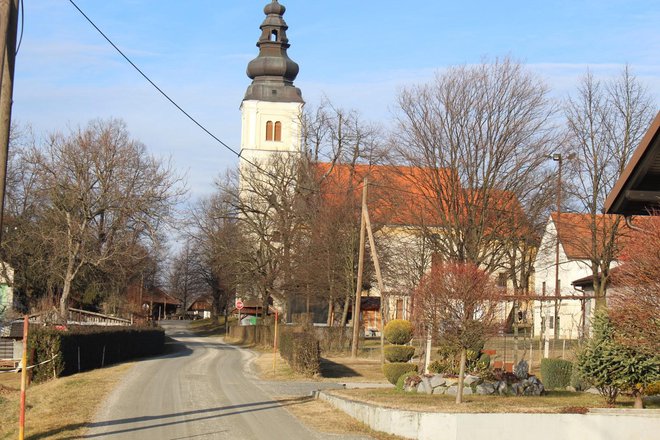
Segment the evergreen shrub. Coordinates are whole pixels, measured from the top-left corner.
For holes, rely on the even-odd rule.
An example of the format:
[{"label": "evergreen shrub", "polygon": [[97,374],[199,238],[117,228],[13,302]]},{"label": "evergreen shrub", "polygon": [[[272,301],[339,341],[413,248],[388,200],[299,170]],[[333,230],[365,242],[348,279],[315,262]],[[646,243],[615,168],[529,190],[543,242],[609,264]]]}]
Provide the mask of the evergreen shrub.
[{"label": "evergreen shrub", "polygon": [[384,347],[384,354],[387,361],[392,362],[408,362],[413,356],[415,352],[415,347],[403,345],[392,345]]},{"label": "evergreen shrub", "polygon": [[386,340],[392,344],[399,345],[407,344],[412,338],[414,333],[414,329],[413,325],[410,321],[401,319],[396,319],[389,322],[384,329],[384,336]]},{"label": "evergreen shrub", "polygon": [[417,372],[417,365],[405,362],[394,362],[392,363],[388,363],[383,365],[382,369],[384,374],[388,381],[394,385],[396,385],[399,378],[405,373],[413,371],[413,372]]},{"label": "evergreen shrub", "polygon": [[570,385],[573,367],[573,364],[569,361],[561,359],[554,359],[546,358],[541,360],[541,378],[546,389],[554,389],[565,388]]}]

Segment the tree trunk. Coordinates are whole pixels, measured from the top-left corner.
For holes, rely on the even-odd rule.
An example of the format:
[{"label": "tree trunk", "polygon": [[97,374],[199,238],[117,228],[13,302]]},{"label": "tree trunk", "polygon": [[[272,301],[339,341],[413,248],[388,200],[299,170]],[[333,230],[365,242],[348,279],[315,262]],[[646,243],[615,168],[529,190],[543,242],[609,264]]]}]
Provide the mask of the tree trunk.
[{"label": "tree trunk", "polygon": [[327,324],[330,328],[331,327],[333,326],[333,322],[334,304],[332,297],[328,302],[328,311]]},{"label": "tree trunk", "polygon": [[343,328],[346,326],[348,314],[349,309],[351,301],[351,295],[347,294],[344,302],[343,313],[342,311],[341,327]]},{"label": "tree trunk", "polygon": [[459,370],[458,383],[458,388],[455,403],[459,404],[463,403],[463,397],[464,379],[466,363],[466,348],[462,348],[461,353]]},{"label": "tree trunk", "polygon": [[60,299],[60,321],[66,323],[68,319],[68,299],[70,294],[71,286],[71,278],[67,276],[64,281],[61,298]]}]

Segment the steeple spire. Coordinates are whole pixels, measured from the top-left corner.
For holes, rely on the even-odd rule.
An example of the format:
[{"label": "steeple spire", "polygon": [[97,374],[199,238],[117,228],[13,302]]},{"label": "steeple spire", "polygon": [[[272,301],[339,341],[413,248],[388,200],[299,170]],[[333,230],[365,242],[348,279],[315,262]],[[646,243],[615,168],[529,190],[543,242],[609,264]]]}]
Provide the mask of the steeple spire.
[{"label": "steeple spire", "polygon": [[299,71],[299,65],[288,57],[287,50],[290,46],[286,33],[288,27],[283,18],[286,8],[275,0],[265,6],[264,11],[267,17],[260,27],[262,33],[257,45],[259,52],[258,56],[249,63],[247,69],[247,76],[253,80],[245,95],[244,100],[253,100],[275,102],[294,102],[303,103],[302,92],[292,84]]}]

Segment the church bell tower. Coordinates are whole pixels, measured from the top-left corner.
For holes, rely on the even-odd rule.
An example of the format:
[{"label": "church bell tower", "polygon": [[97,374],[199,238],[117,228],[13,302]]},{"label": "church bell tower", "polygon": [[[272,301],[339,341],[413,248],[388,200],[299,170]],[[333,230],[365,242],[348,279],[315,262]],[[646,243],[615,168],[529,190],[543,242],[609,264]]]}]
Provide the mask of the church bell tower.
[{"label": "church bell tower", "polygon": [[[260,28],[262,32],[257,44],[259,55],[248,64],[247,74],[252,81],[241,104],[242,124],[241,147],[241,156],[248,161],[264,165],[275,155],[285,153],[300,153],[301,149],[300,117],[304,103],[301,92],[293,83],[299,71],[299,65],[288,57],[287,50],[290,46],[286,33],[288,27],[283,18],[286,8],[274,0],[263,8],[266,17]],[[241,161],[241,167],[245,166],[245,161]]]}]

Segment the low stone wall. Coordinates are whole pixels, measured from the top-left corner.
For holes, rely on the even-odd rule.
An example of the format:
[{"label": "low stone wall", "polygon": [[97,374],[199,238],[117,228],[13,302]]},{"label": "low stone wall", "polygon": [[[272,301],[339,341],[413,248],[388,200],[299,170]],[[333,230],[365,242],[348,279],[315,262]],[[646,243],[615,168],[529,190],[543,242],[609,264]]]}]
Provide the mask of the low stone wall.
[{"label": "low stone wall", "polygon": [[[540,396],[544,391],[544,387],[540,380],[534,376],[530,376],[525,379],[519,379],[515,376],[511,375],[515,382],[504,380],[496,380],[492,381],[484,380],[478,376],[468,375],[464,379],[463,395],[477,394],[482,395],[521,396]],[[441,374],[433,374],[431,375],[413,375],[405,380],[404,385],[404,391],[429,394],[441,394],[456,395],[458,391],[458,378],[446,377]]]},{"label": "low stone wall", "polygon": [[508,413],[486,414],[460,413],[456,414],[409,411],[382,407],[356,401],[324,392],[319,392],[318,397],[324,400],[375,430],[411,439],[426,440],[472,440],[476,439],[507,440],[517,437],[539,440],[655,440],[660,430],[660,410],[629,410],[595,409],[586,414],[530,414]]}]

